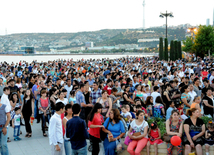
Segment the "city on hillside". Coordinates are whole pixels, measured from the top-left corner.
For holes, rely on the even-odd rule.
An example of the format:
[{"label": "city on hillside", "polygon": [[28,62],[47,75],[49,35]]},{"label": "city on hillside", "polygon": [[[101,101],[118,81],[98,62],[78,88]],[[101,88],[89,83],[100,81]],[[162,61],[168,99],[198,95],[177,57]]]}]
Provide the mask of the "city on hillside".
[{"label": "city on hillside", "polygon": [[[153,50],[157,51],[158,46],[160,37],[165,37],[165,25],[158,27],[153,27],[145,29],[108,29],[97,31],[88,32],[68,33],[25,33],[15,34],[0,36],[0,54],[6,54],[11,53],[16,54],[25,52],[26,53],[66,53],[70,53],[78,51],[91,51],[114,50],[132,50],[149,51],[148,49],[153,49],[149,52],[154,52]],[[168,38],[169,42],[172,40],[176,40],[180,41],[184,40],[187,36],[192,35],[186,30],[190,27],[193,27],[189,24],[183,24],[176,26],[168,26]]]}]

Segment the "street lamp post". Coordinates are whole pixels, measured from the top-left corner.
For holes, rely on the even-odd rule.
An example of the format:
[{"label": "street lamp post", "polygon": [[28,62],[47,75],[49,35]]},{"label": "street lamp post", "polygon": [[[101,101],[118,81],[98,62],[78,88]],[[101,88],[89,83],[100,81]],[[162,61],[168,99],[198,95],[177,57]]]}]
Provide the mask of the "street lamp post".
[{"label": "street lamp post", "polygon": [[160,13],[160,16],[158,17],[162,18],[166,17],[166,39],[167,37],[167,17],[169,16],[170,17],[174,17],[172,12],[168,13],[167,14],[167,10],[166,13]]}]

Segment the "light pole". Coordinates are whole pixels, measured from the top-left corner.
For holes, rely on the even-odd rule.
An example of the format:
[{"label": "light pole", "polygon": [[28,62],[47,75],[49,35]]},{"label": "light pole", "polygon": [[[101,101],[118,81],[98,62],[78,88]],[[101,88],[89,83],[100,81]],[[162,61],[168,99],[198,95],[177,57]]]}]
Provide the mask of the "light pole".
[{"label": "light pole", "polygon": [[167,37],[167,17],[169,16],[170,17],[174,17],[172,12],[168,13],[167,14],[167,10],[166,13],[160,13],[160,16],[158,17],[162,18],[166,17],[166,39]]}]

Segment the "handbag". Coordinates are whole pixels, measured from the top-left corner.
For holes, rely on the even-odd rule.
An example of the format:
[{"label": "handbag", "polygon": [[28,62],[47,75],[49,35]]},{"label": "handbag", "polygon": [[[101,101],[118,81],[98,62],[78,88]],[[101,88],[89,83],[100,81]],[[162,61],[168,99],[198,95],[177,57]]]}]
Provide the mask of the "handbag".
[{"label": "handbag", "polygon": [[[128,144],[132,141],[128,135],[125,137],[124,144],[128,146]],[[134,131],[133,131],[129,134],[133,135]]]},{"label": "handbag", "polygon": [[[102,128],[100,131],[100,137],[101,141],[104,141],[107,136],[107,132],[106,134],[103,130],[102,132]],[[106,129],[108,129],[109,124],[110,120],[109,119]]]},{"label": "handbag", "polygon": [[[170,142],[172,136],[167,134],[166,132],[163,136],[163,141],[167,143],[171,143]],[[179,129],[175,129],[174,133],[175,132],[179,132]],[[171,120],[170,122],[170,128],[171,126]],[[180,125],[179,124],[179,126],[180,126]]]},{"label": "handbag", "polygon": [[171,138],[170,135],[169,136],[166,132],[163,136],[163,139],[166,143],[170,143]]}]

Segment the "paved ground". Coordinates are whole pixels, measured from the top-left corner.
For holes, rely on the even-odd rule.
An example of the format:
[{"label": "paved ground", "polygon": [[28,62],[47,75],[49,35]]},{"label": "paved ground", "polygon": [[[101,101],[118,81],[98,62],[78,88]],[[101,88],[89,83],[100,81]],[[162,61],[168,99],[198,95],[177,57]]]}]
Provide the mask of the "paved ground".
[{"label": "paved ground", "polygon": [[[32,137],[30,138],[26,138],[25,135],[26,134],[24,126],[21,126],[22,135],[20,135],[21,141],[14,141],[13,138],[13,128],[10,127],[9,130],[9,136],[11,140],[10,144],[9,142],[8,145],[10,155],[49,155],[51,154],[49,142],[49,138],[47,137],[43,137],[41,128],[41,124],[37,124],[35,120],[34,123],[32,127]],[[104,155],[103,145],[100,142],[100,155]],[[92,154],[88,152],[88,155]],[[87,142],[88,144],[89,147],[89,142]]]}]

